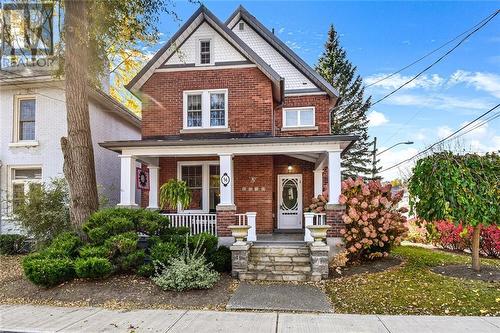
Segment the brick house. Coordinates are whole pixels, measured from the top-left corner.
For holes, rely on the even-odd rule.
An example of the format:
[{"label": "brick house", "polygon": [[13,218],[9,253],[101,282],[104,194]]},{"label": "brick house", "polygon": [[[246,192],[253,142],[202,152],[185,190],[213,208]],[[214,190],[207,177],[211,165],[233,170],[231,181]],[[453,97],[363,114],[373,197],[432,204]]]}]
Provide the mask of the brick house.
[{"label": "brick house", "polygon": [[[304,224],[331,224],[329,244],[333,244],[340,228],[342,208],[338,204],[341,179],[340,168],[341,154],[356,140],[355,136],[330,135],[330,111],[339,101],[338,92],[271,32],[241,6],[223,23],[202,5],[181,28],[156,54],[126,87],[143,101],[141,130],[142,140],[103,142],[102,146],[121,154],[121,206],[137,206],[134,197],[136,173],[135,164],[139,160],[149,170],[150,184],[149,191],[143,191],[142,201],[148,208],[158,208],[158,190],[161,185],[172,178],[186,180],[192,191],[193,199],[188,209],[168,213],[174,225],[189,225],[194,232],[207,231],[215,233],[223,244],[233,243],[229,225],[245,223],[250,225],[248,240],[253,242],[280,240],[302,243],[309,237],[304,234]],[[311,199],[324,192],[328,195],[329,200],[324,213],[306,218],[302,211],[311,204]]]}]

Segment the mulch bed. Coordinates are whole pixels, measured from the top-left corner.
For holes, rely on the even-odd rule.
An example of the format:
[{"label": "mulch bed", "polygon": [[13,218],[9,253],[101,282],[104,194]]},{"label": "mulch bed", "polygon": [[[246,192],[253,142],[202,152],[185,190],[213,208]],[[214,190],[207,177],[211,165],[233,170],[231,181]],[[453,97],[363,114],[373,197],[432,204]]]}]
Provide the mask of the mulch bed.
[{"label": "mulch bed", "polygon": [[479,273],[474,271],[470,266],[462,265],[447,265],[443,266],[439,266],[431,268],[432,272],[446,276],[459,278],[466,279],[471,279],[484,281],[489,282],[500,282],[500,268],[490,266],[482,265]]},{"label": "mulch bed", "polygon": [[402,263],[401,259],[393,257],[389,257],[371,261],[367,261],[359,263],[355,263],[341,269],[342,274],[339,274],[335,271],[331,271],[330,274],[333,278],[343,277],[347,277],[359,274],[372,273],[377,273],[385,271],[390,268],[398,266]]},{"label": "mulch bed", "polygon": [[195,309],[208,309],[223,310],[236,287],[236,282],[227,274],[221,275],[221,279],[212,289],[204,290],[194,290],[182,292],[164,291],[159,288],[149,279],[133,275],[121,275],[113,276],[107,279],[98,281],[82,280],[77,279],[52,288],[45,288],[37,286],[26,280],[23,275],[20,263],[22,256],[0,257],[1,266],[0,283],[0,303],[23,303],[68,306],[103,306],[109,308],[172,308]]}]

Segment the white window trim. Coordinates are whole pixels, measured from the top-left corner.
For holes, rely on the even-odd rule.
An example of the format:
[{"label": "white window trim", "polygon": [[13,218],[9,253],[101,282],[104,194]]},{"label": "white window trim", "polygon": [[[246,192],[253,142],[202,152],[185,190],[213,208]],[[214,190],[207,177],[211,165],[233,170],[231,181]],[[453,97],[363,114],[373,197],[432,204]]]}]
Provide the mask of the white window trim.
[{"label": "white window trim", "polygon": [[[43,169],[42,165],[9,165],[7,174],[8,188],[8,196],[9,200],[13,199],[13,184],[27,184],[24,189],[26,195],[29,189],[29,184],[33,183],[38,184],[43,184]],[[35,179],[28,180],[16,179],[18,180],[12,178],[15,170],[22,170],[25,169],[41,169],[41,179]],[[8,212],[13,213],[12,209],[12,205],[8,205]]]},{"label": "white window trim", "polygon": [[179,204],[178,208],[178,212],[193,213],[209,213],[209,184],[210,180],[209,176],[210,166],[213,165],[220,165],[219,161],[215,160],[211,160],[207,161],[178,161],[177,166],[177,179],[182,181],[182,166],[202,166],[202,196],[203,194],[202,208],[201,210],[193,209],[183,209]]},{"label": "white window trim", "polygon": [[[199,36],[196,40],[196,60],[195,65],[198,66],[212,66],[215,64],[214,47],[214,40],[213,36],[209,35],[207,36]],[[210,41],[210,63],[204,64],[201,63],[201,45],[200,45],[202,41]]]},{"label": "white window trim", "polygon": [[[305,106],[303,107],[295,107],[283,108],[282,113],[282,129],[286,130],[287,129],[299,130],[306,129],[317,129],[315,119],[315,107],[313,106]],[[307,109],[312,110],[313,114],[313,124],[311,125],[302,125],[300,121],[300,116],[301,112],[298,112],[297,119],[297,125],[287,126],[286,123],[286,115],[287,111],[300,110],[304,110]]]},{"label": "white window trim", "polygon": [[[193,131],[199,132],[200,130],[211,131],[216,131],[218,130],[227,131],[228,127],[228,89],[214,89],[212,90],[191,90],[183,91],[183,132]],[[225,126],[210,126],[210,93],[225,93]],[[195,95],[200,93],[202,96],[202,127],[187,127],[187,115],[188,95]]]},{"label": "white window trim", "polygon": [[14,95],[14,102],[13,111],[14,109],[13,118],[13,132],[12,141],[9,145],[9,147],[39,146],[38,140],[21,140],[19,136],[20,134],[19,130],[20,120],[20,101],[25,100],[35,99],[35,139],[37,136],[37,130],[36,126],[37,122],[37,106],[38,102],[36,96],[37,95]]}]

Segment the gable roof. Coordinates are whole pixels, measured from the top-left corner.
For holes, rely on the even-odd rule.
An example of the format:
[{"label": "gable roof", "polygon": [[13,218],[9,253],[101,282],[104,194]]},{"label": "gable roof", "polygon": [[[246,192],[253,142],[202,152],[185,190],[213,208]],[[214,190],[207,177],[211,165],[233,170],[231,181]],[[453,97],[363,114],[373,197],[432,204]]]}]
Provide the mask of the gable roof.
[{"label": "gable roof", "polygon": [[303,74],[316,85],[332,97],[339,97],[340,95],[337,89],[336,89],[318,73],[312,68],[294,52],[262,24],[241,5],[240,5],[226,21],[226,24],[231,30],[241,19],[252,28],[268,43],[274,48],[287,60],[291,63]]},{"label": "gable roof", "polygon": [[141,70],[125,87],[133,93],[138,92],[142,86],[153,73],[155,69],[161,66],[163,62],[169,58],[172,53],[176,51],[203,22],[207,22],[210,26],[222,36],[244,56],[257,66],[271,81],[273,85],[273,96],[280,103],[284,95],[284,79],[261,58],[231,30],[203,5],[201,6],[172,37],[153,57]]}]

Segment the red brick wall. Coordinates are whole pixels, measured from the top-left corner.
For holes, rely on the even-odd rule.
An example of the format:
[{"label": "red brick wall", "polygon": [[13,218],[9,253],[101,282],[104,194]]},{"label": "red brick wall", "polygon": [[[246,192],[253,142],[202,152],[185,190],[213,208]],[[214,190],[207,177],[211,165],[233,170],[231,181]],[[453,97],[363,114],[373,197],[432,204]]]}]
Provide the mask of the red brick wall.
[{"label": "red brick wall", "polygon": [[[256,225],[257,233],[272,233],[273,229],[273,206],[274,208],[273,196],[275,191],[273,179],[274,178],[273,167],[273,156],[269,155],[265,156],[234,156],[235,183],[234,181],[235,202],[238,213],[257,212],[256,221]],[[254,176],[255,182],[251,183]]]},{"label": "red brick wall", "polygon": [[279,108],[275,112],[276,135],[281,136],[295,136],[318,135],[326,135],[330,134],[329,111],[333,106],[334,101],[327,95],[306,95],[302,96],[289,96],[285,97],[284,108],[291,107],[300,107],[315,106],[315,124],[318,128],[318,130],[282,131],[281,130],[283,126],[283,109]]},{"label": "red brick wall", "polygon": [[[256,223],[257,221],[257,233],[272,233],[277,226],[276,220],[277,200],[277,180],[278,174],[285,174],[289,173],[298,174],[302,174],[303,203],[303,207],[310,205],[313,194],[313,174],[314,164],[309,162],[281,155],[259,155],[257,156],[235,156],[233,160],[234,166],[234,186],[235,202],[237,213],[257,212]],[[209,160],[218,159],[218,157],[201,157],[199,158],[160,158],[159,183],[160,185],[169,180],[177,177],[177,162],[189,160]],[[288,172],[288,164],[292,164],[292,170]],[[251,181],[255,178],[255,182]]]},{"label": "red brick wall", "polygon": [[340,231],[345,225],[343,221],[342,217],[345,212],[345,206],[341,205],[335,205],[335,207],[328,207],[326,211],[326,223],[333,227],[328,230],[327,237],[341,237]]},{"label": "red brick wall", "polygon": [[183,91],[188,90],[217,89],[228,89],[228,102],[229,124],[231,132],[240,133],[271,132],[271,122],[273,103],[271,82],[258,68],[241,68],[237,69],[227,69],[167,72],[155,73],[146,83],[142,89],[144,95],[142,117],[142,138],[148,137],[172,135],[178,135],[183,126]]}]

